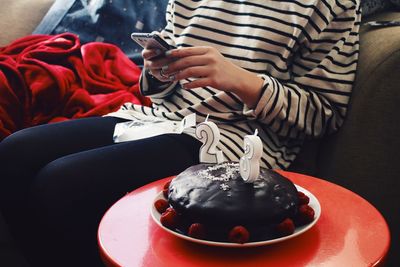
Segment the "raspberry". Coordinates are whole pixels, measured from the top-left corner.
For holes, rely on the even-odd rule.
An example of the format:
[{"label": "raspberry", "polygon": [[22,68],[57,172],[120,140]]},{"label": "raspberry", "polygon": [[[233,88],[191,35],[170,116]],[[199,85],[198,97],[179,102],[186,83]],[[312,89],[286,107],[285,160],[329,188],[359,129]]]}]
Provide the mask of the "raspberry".
[{"label": "raspberry", "polygon": [[168,208],[167,208],[165,212],[163,212],[160,218],[160,221],[162,225],[168,228],[173,229],[178,225],[178,215],[174,209],[170,207]]},{"label": "raspberry", "polygon": [[169,189],[169,186],[171,182],[171,180],[167,182],[166,182],[163,187],[163,189]]},{"label": "raspberry", "polygon": [[170,190],[166,189],[163,189],[163,195],[165,199],[168,199],[168,191]]},{"label": "raspberry", "polygon": [[163,187],[163,194],[166,199],[168,198],[169,188],[170,182],[171,184],[171,180],[167,182],[166,182]]},{"label": "raspberry", "polygon": [[299,201],[299,205],[308,204],[310,199],[309,198],[309,197],[302,192],[299,191],[298,194]]},{"label": "raspberry", "polygon": [[157,211],[161,214],[166,211],[169,206],[168,202],[164,199],[157,199],[159,200],[155,201],[154,205]]},{"label": "raspberry", "polygon": [[295,221],[296,225],[300,226],[303,225],[307,224],[313,221],[314,220],[315,212],[312,207],[311,207],[308,205],[301,205],[299,208],[298,213],[296,216]]},{"label": "raspberry", "polygon": [[295,226],[292,220],[293,219],[287,218],[286,219],[281,222],[281,223],[276,226],[276,230],[281,234],[284,236],[291,235],[294,231],[295,230]]},{"label": "raspberry", "polygon": [[236,226],[232,228],[228,235],[228,240],[231,242],[236,243],[240,243],[242,244],[248,241],[250,237],[250,235],[248,231],[245,227],[241,226]]},{"label": "raspberry", "polygon": [[188,230],[188,235],[191,237],[199,239],[204,239],[206,235],[205,228],[202,223],[195,223],[191,224]]},{"label": "raspberry", "polygon": [[175,208],[169,207],[168,207],[165,212],[171,212],[175,213],[177,212],[173,209]]}]

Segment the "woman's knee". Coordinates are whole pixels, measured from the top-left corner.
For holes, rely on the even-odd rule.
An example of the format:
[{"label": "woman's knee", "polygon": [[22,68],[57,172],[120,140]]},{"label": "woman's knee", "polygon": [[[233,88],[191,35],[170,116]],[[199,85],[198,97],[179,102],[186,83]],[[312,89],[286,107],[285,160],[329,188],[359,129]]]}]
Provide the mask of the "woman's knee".
[{"label": "woman's knee", "polygon": [[12,134],[3,139],[0,143],[0,157],[3,159],[13,159],[13,156],[24,155],[24,153],[29,146],[28,144],[32,139],[30,133],[28,129],[23,129]]},{"label": "woman's knee", "polygon": [[25,198],[29,188],[32,178],[35,174],[37,169],[35,162],[38,157],[34,155],[36,153],[31,148],[30,143],[34,141],[28,129],[24,129],[10,135],[0,142],[0,206],[4,215],[9,220],[19,217],[17,210],[19,210],[25,206]]},{"label": "woman's knee", "polygon": [[96,210],[103,210],[109,203],[104,203],[108,197],[99,195],[95,175],[84,170],[81,165],[80,159],[85,160],[75,155],[70,155],[55,160],[43,167],[36,176],[30,188],[29,195],[29,201],[31,206],[35,212],[47,214],[56,217],[66,217],[70,216],[83,218]]},{"label": "woman's knee", "polygon": [[29,143],[32,142],[28,130],[21,130],[7,137],[0,142],[0,192],[2,195],[0,198],[5,198],[5,195],[13,195],[17,193],[16,190],[25,191],[26,185],[25,179],[29,179],[28,177],[32,175],[34,167],[35,158],[38,158],[34,154]]},{"label": "woman's knee", "polygon": [[[45,165],[35,176],[33,180],[29,191],[30,201],[34,206],[43,207],[48,210],[55,208],[55,210],[62,210],[66,208],[60,205],[66,205],[77,197],[74,191],[74,181],[78,173],[74,173],[74,166],[71,166],[66,160],[62,159],[57,159]],[[71,176],[71,180],[67,178]]]}]

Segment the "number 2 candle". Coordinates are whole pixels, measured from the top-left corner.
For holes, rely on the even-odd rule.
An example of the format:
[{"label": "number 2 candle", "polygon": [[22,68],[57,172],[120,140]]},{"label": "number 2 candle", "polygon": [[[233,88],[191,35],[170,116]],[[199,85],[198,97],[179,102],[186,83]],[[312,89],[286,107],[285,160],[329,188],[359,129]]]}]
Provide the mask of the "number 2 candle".
[{"label": "number 2 candle", "polygon": [[220,138],[220,134],[219,130],[217,126],[214,122],[208,120],[208,115],[204,122],[198,124],[196,128],[196,136],[203,144],[200,149],[199,154],[199,158],[200,162],[205,163],[222,163],[224,160],[222,151],[215,149],[218,143]]}]

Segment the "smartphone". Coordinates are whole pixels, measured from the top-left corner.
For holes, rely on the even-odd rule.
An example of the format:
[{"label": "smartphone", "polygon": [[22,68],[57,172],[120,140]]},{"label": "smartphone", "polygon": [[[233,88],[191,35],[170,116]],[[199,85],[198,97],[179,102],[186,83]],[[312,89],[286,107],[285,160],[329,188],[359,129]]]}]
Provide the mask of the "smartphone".
[{"label": "smartphone", "polygon": [[149,49],[159,49],[164,52],[170,49],[170,45],[163,39],[158,35],[157,34],[149,33],[132,33],[131,36],[132,40],[133,40],[137,43],[144,48]]}]

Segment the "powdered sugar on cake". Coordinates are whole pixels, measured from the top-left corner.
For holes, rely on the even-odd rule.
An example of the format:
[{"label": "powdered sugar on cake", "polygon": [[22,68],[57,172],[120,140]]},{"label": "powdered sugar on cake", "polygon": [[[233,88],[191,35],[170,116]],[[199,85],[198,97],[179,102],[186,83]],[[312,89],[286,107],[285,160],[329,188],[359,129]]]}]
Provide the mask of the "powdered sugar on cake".
[{"label": "powdered sugar on cake", "polygon": [[[197,175],[200,177],[204,177],[205,179],[209,179],[213,181],[216,181],[227,182],[235,177],[237,177],[237,175],[240,171],[239,168],[239,164],[232,162],[225,162],[225,163],[214,165],[212,165],[203,170],[200,170]],[[227,190],[225,185],[220,189]],[[223,185],[222,183],[221,186]]]},{"label": "powdered sugar on cake", "polygon": [[228,184],[224,183],[222,183],[221,185],[220,183],[220,188],[225,191],[228,191],[230,188]]}]

